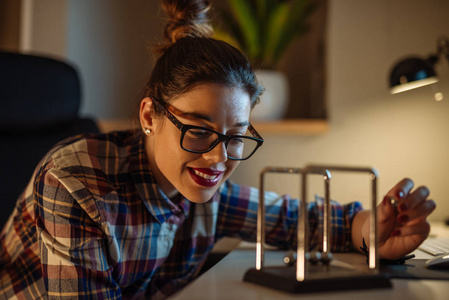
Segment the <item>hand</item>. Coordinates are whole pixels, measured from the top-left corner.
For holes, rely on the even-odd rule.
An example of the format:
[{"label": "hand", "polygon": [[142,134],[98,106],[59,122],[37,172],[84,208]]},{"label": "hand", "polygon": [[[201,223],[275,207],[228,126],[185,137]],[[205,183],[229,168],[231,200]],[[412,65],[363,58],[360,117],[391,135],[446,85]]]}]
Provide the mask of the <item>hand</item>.
[{"label": "hand", "polygon": [[[414,184],[410,179],[403,179],[387,193],[382,202],[377,208],[378,240],[378,245],[379,257],[387,259],[396,259],[400,258],[416,249],[427,237],[430,230],[430,226],[426,219],[429,214],[435,209],[436,205],[434,201],[427,199],[429,195],[429,190],[426,186],[421,186],[412,191]],[[395,199],[397,203],[396,207],[390,202],[391,198]],[[366,233],[366,228],[362,228],[362,232]]]}]

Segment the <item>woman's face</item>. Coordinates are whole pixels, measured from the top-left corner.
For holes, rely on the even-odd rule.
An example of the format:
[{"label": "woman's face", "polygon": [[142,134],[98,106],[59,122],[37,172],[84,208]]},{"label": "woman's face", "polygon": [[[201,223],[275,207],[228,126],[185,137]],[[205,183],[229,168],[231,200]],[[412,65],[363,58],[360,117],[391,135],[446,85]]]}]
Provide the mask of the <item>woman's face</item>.
[{"label": "woman's face", "polygon": [[[220,143],[209,152],[200,154],[187,152],[181,148],[180,143],[181,131],[165,117],[154,118],[151,113],[153,104],[151,99],[146,98],[142,101],[140,114],[142,127],[151,129],[151,133],[146,136],[145,146],[152,171],[158,183],[166,195],[171,198],[180,193],[192,202],[203,203],[210,200],[219,187],[232,173],[240,162],[228,159],[224,142]],[[206,83],[198,86],[171,102],[166,108],[183,124],[205,127],[227,135],[245,135],[249,124],[250,106],[250,97],[245,91],[239,88],[231,88],[216,84]]]}]

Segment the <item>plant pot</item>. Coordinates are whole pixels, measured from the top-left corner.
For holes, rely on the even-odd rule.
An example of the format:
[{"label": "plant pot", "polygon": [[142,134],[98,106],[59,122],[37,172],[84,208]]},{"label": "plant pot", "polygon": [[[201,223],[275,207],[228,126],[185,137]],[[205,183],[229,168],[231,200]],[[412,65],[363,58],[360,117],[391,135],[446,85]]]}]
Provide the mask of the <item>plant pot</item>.
[{"label": "plant pot", "polygon": [[263,70],[259,70],[255,71],[258,82],[266,89],[260,99],[260,103],[256,105],[251,114],[251,119],[254,121],[274,121],[282,119],[287,109],[289,90],[288,81],[285,75],[279,71]]}]

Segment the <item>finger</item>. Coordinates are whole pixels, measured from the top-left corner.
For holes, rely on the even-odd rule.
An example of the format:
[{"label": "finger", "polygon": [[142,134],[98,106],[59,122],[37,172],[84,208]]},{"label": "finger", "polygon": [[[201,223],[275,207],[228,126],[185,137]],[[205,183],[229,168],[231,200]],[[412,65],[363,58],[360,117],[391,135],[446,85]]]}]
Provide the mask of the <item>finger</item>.
[{"label": "finger", "polygon": [[396,221],[399,226],[402,226],[417,219],[426,219],[429,214],[433,212],[436,207],[436,203],[432,200],[426,200],[416,207],[415,208],[404,213],[400,213],[397,217],[397,221]]},{"label": "finger", "polygon": [[409,178],[405,178],[397,183],[387,194],[384,198],[381,205],[378,208],[378,223],[390,223],[390,225],[393,225],[395,218],[394,216],[397,214],[396,207],[395,203],[399,203],[412,189],[414,185],[413,181]]},{"label": "finger", "polygon": [[424,202],[429,195],[430,191],[429,190],[426,186],[420,186],[420,187],[416,189],[416,190],[409,194],[402,200],[401,200],[397,210],[402,213],[413,209],[417,206]]},{"label": "finger", "polygon": [[421,222],[395,229],[391,234],[391,236],[384,245],[380,244],[379,253],[382,257],[389,259],[396,259],[403,256],[404,254],[409,253],[414,250],[428,237],[430,230],[430,225],[426,220],[422,220]]},{"label": "finger", "polygon": [[387,195],[390,199],[390,205],[386,205],[396,207],[399,202],[410,193],[414,185],[413,181],[412,180],[408,178],[404,178],[404,179],[397,183],[387,194]]},{"label": "finger", "polygon": [[394,222],[395,217],[397,213],[396,208],[392,205],[391,201],[391,197],[387,195],[388,196],[385,196],[381,204],[381,205],[378,206],[377,210],[378,214],[377,215],[377,219],[378,223],[382,224],[383,223],[389,223]]},{"label": "finger", "polygon": [[387,194],[389,196],[397,200],[401,199],[409,193],[412,189],[414,185],[413,181],[412,180],[408,178],[404,178],[393,187]]},{"label": "finger", "polygon": [[430,231],[430,226],[428,222],[424,219],[420,221],[422,222],[415,223],[411,225],[407,225],[400,228],[395,229],[392,233],[392,236],[403,237],[405,237],[415,235],[421,236],[423,240],[427,237]]}]

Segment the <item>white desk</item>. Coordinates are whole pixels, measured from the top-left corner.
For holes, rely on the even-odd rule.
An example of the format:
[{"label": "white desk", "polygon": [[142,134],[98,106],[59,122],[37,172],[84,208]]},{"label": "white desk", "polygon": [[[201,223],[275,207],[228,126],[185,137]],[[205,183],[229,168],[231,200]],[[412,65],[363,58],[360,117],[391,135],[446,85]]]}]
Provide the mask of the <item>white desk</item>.
[{"label": "white desk", "polygon": [[[242,299],[246,300],[299,299],[303,300],[312,299],[324,299],[328,300],[339,299],[373,300],[402,299],[413,300],[417,299],[434,300],[445,300],[449,299],[449,281],[439,280],[413,280],[395,279],[391,280],[393,287],[389,289],[342,291],[320,293],[298,294],[291,294],[250,283],[244,282],[243,277],[247,269],[255,267],[255,253],[254,249],[241,249],[237,248],[216,265],[209,270],[199,278],[169,299],[179,300],[192,299],[199,300],[203,299],[212,300],[237,300]],[[265,265],[282,265],[282,259],[285,253],[280,251],[267,251],[265,258]],[[418,258],[428,258],[427,254],[418,250],[415,253]],[[356,253],[354,254],[346,253],[342,255],[354,255],[358,256],[357,261],[363,262],[363,257]]]}]

